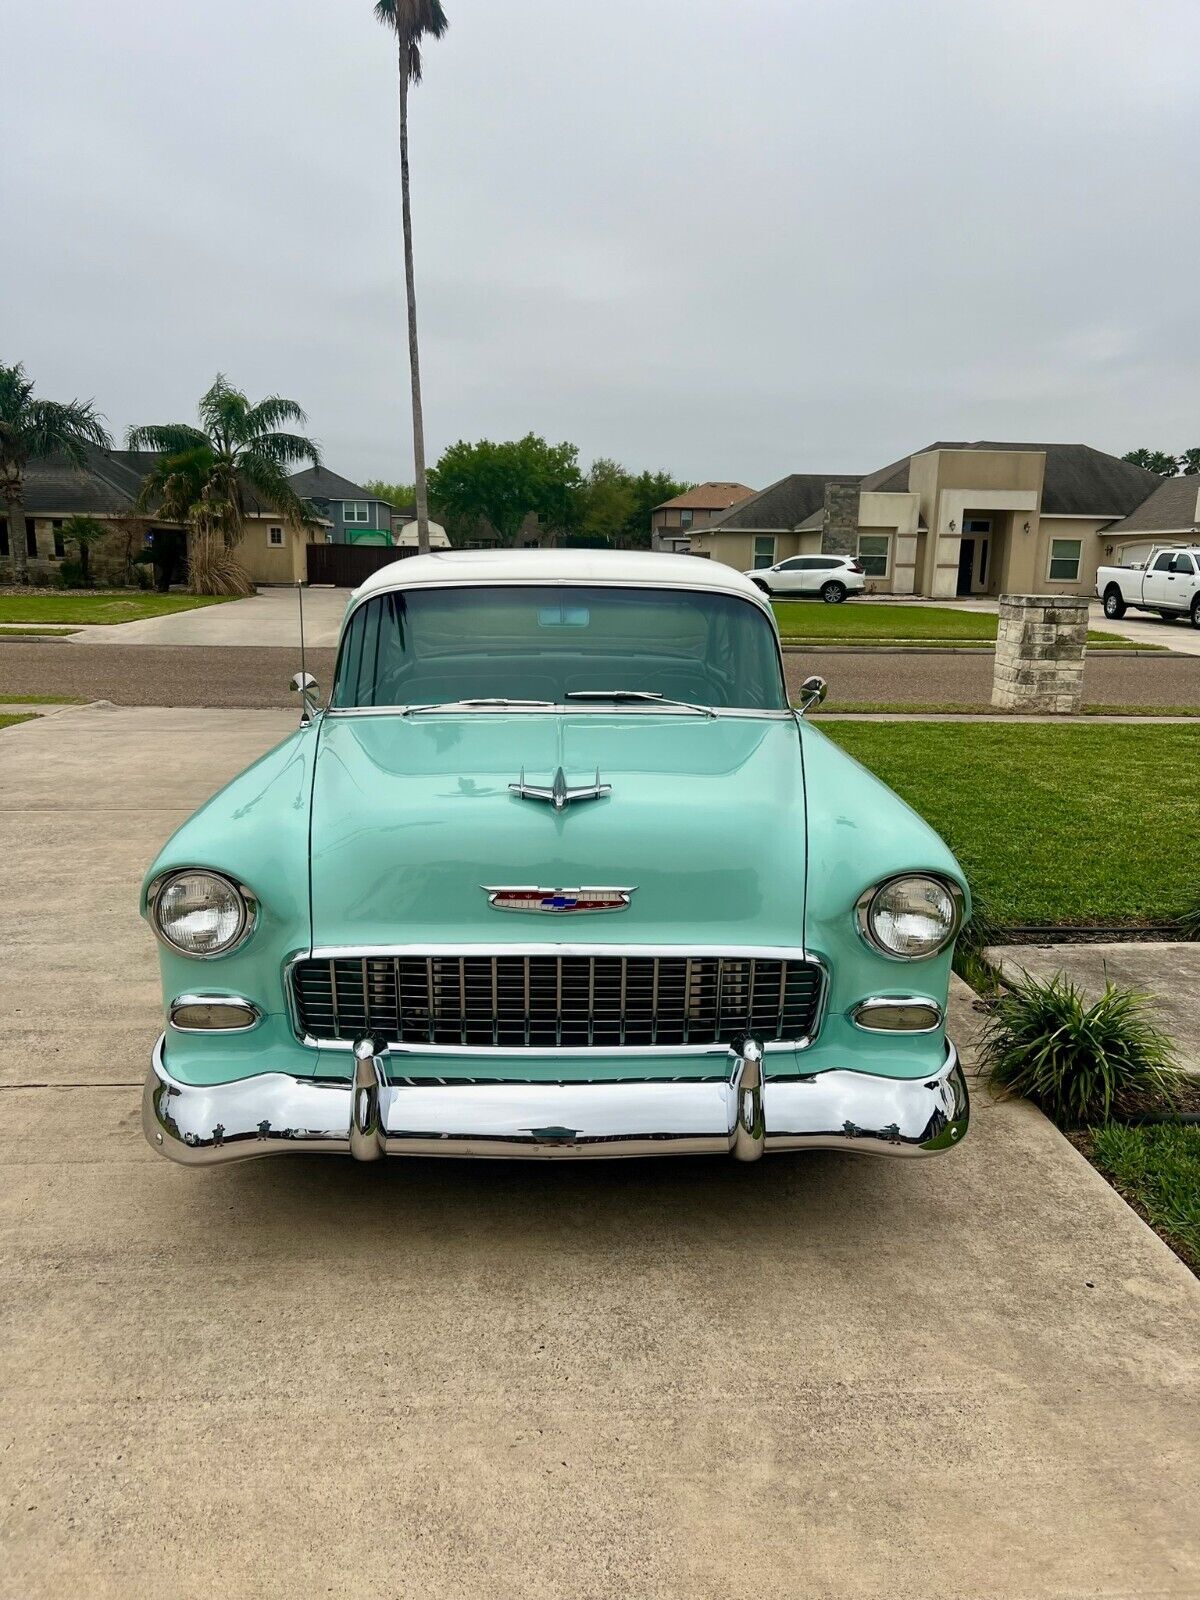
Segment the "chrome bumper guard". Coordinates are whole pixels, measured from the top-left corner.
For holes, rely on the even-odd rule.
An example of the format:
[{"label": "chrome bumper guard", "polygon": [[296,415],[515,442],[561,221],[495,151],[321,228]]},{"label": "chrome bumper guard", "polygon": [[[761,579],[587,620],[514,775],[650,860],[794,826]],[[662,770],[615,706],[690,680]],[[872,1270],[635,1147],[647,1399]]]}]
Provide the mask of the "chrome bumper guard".
[{"label": "chrome bumper guard", "polygon": [[825,1148],[864,1154],[922,1156],[950,1148],[964,1137],[969,1115],[967,1088],[955,1048],[948,1040],[942,1068],[926,1079],[894,1079],[837,1068],[802,1078],[768,1079],[760,1042],[748,1039],[734,1048],[728,1079],[607,1083],[521,1083],[412,1085],[387,1081],[388,1055],[368,1039],[355,1045],[353,1082],[305,1079],[277,1073],[206,1086],[179,1083],[167,1071],[160,1037],[143,1094],[143,1128],[152,1148],[184,1165],[208,1165],[282,1153],[348,1154],[365,1161],[386,1155],[564,1159],[720,1154],[751,1162],[767,1152]]}]

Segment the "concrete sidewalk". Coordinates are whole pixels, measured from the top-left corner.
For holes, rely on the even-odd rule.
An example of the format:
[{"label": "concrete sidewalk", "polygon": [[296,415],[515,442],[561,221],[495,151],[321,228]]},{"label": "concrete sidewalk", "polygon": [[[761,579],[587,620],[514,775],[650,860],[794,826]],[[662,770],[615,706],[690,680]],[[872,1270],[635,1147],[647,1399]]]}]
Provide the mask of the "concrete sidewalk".
[{"label": "concrete sidewalk", "polygon": [[[140,1085],[160,1015],[154,944],[135,913],[138,880],[157,843],[208,793],[295,724],[289,713],[77,709],[0,733],[0,827],[7,872],[0,1087],[3,1593],[31,1600],[323,1594],[435,1600],[763,1600],[1195,1595],[1199,1588],[1196,1281],[1040,1114],[976,1094],[973,1128],[961,1149],[926,1163],[820,1153],[742,1168],[722,1160],[574,1165],[391,1162],[373,1168],[305,1156],[208,1172],[176,1169],[153,1155],[139,1133]],[[977,1019],[959,986],[952,1025],[966,1042]]]},{"label": "concrete sidewalk", "polygon": [[[114,625],[89,625],[78,628],[71,637],[72,645],[87,644],[168,646],[173,645],[299,648],[299,623],[297,591],[294,587],[264,588],[248,599]],[[336,646],[339,628],[351,592],[345,589],[305,588],[303,595],[306,645],[315,648]]]}]

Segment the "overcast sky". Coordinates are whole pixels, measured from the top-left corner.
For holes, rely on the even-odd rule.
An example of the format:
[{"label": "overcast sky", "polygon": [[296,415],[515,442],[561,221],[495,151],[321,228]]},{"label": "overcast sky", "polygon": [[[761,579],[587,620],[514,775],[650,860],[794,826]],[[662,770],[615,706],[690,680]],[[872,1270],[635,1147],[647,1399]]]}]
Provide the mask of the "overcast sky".
[{"label": "overcast sky", "polygon": [[[865,471],[936,439],[1082,440],[1110,450],[1200,445],[1200,3],[1184,0],[445,0],[452,29],[426,52],[426,77],[413,102],[414,206],[429,459],[454,439],[539,432],[640,468],[763,485],[790,471]],[[0,360],[23,359],[46,397],[94,396],[116,434],[131,423],[187,419],[217,369],[255,397],[274,389],[302,402],[331,467],[353,477],[410,477],[393,53],[366,0],[227,0],[152,6],[140,0],[4,0],[5,93],[0,97]]]}]

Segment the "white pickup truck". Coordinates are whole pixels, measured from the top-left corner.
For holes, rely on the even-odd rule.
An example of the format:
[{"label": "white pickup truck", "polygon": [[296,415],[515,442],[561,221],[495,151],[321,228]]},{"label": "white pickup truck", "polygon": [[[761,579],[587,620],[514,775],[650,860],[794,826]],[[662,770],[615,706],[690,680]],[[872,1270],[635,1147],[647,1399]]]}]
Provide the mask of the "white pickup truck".
[{"label": "white pickup truck", "polygon": [[1200,546],[1172,546],[1153,549],[1144,566],[1102,566],[1097,570],[1096,593],[1102,599],[1105,616],[1114,620],[1122,618],[1128,607],[1159,613],[1166,621],[1187,614],[1195,628],[1200,628]]}]

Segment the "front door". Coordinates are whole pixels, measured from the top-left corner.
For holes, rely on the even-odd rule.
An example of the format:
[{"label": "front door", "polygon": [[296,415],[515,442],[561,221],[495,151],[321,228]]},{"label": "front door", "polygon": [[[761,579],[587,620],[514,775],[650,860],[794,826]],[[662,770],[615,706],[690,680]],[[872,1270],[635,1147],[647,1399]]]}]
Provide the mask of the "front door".
[{"label": "front door", "polygon": [[975,539],[963,537],[960,541],[960,547],[956,593],[959,596],[969,596],[972,591],[972,582],[975,558]]}]

